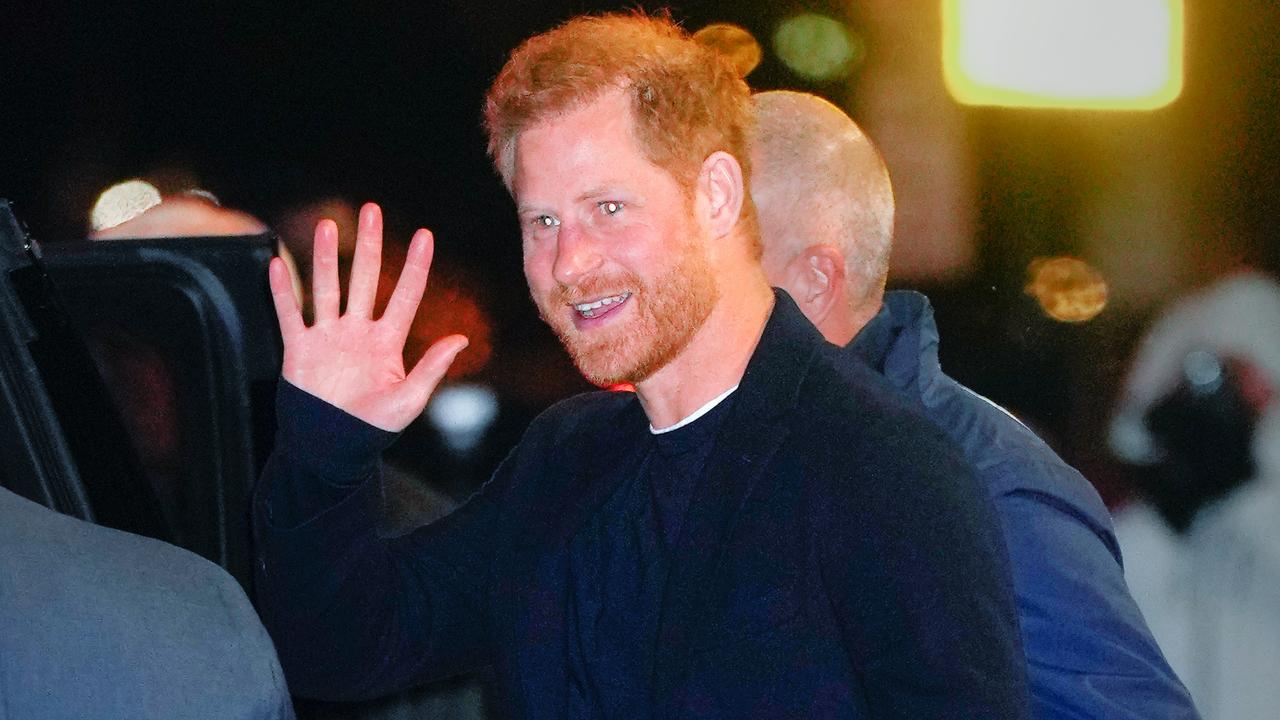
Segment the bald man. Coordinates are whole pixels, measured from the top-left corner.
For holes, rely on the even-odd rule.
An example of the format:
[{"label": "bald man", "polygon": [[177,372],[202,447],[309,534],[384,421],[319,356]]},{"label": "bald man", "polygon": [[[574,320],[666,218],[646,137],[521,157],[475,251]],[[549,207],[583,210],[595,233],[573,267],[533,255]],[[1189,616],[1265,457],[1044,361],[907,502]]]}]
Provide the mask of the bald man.
[{"label": "bald man", "polygon": [[758,126],[751,181],[764,247],[762,262],[770,282],[786,290],[827,340],[844,348],[848,363],[868,363],[951,437],[985,485],[1000,520],[1009,555],[1035,716],[1041,718],[1194,718],[1198,715],[1185,688],[1169,667],[1127,589],[1109,513],[1090,484],[1023,425],[1000,408],[943,374],[937,359],[937,332],[927,298],[914,292],[885,292],[895,204],[888,171],[876,147],[842,111],[816,96],[792,92],[764,92],[752,97]]},{"label": "bald man", "polygon": [[117,224],[95,230],[90,234],[90,238],[100,240],[169,237],[194,237],[256,235],[267,232],[268,228],[256,218],[244,212],[220,206],[204,197],[196,195],[179,195],[166,198],[161,202]]}]

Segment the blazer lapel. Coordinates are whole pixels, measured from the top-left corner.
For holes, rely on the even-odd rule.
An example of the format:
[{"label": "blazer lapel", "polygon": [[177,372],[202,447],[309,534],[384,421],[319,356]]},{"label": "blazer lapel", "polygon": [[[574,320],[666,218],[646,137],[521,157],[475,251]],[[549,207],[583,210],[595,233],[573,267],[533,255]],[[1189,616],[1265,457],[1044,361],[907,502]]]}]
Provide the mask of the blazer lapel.
[{"label": "blazer lapel", "polygon": [[520,689],[517,715],[530,718],[564,718],[567,711],[567,610],[571,601],[568,585],[569,541],[632,472],[638,472],[644,457],[645,444],[636,442],[637,433],[647,429],[647,421],[638,401],[633,399],[618,412],[598,419],[570,434],[555,453],[558,460],[547,464],[547,476],[563,472],[568,477],[554,486],[559,488],[554,499],[532,521],[511,567],[522,568],[518,578],[512,578],[516,600],[508,638],[520,645],[517,658]]},{"label": "blazer lapel", "polygon": [[569,457],[577,459],[560,508],[549,508],[547,522],[552,531],[552,542],[557,546],[565,545],[614,493],[624,480],[639,472],[647,451],[648,420],[638,400],[633,397],[616,415],[600,420],[601,427],[582,428],[564,444],[569,450]]},{"label": "blazer lapel", "polygon": [[821,347],[821,339],[785,293],[776,291],[776,304],[741,382],[693,496],[663,596],[655,658],[653,692],[659,708],[670,695],[681,670],[679,662],[685,655],[693,632],[700,624],[699,612],[709,603],[724,545],[732,531],[736,515],[787,435],[788,426],[780,421],[793,411],[798,391],[814,353]]}]

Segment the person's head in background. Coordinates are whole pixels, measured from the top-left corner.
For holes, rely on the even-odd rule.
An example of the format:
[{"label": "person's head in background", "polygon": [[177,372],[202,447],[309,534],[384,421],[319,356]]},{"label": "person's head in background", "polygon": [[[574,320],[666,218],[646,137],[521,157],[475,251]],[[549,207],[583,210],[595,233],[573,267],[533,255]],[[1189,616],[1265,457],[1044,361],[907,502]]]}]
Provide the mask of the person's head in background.
[{"label": "person's head in background", "polygon": [[[146,181],[133,180],[117,184],[104,193],[92,210],[89,240],[111,240],[262,235],[270,231],[267,225],[254,216],[242,211],[222,206],[213,195],[204,191],[190,191],[175,195],[163,196]],[[295,259],[283,243],[277,243],[277,252],[284,260],[294,280],[295,292],[301,297],[302,284]]]},{"label": "person's head in background", "polygon": [[1280,482],[1280,284],[1257,273],[1240,273],[1229,277],[1204,290],[1181,300],[1162,313],[1143,339],[1131,365],[1108,437],[1113,453],[1134,467],[1137,489],[1175,532],[1189,529],[1201,510],[1253,481]]},{"label": "person's head in background", "polygon": [[[148,333],[114,320],[100,320],[83,328],[84,338],[132,444],[136,456],[172,527],[180,527],[182,522],[172,515],[184,506],[182,485],[188,478],[184,469],[183,439],[186,415],[190,411],[181,389],[185,380],[166,354]],[[116,184],[103,193],[91,212],[90,241],[109,241],[228,236],[256,236],[269,232],[265,224],[247,213],[220,206],[212,195],[199,191],[164,196],[151,184],[139,179]]]},{"label": "person's head in background", "polygon": [[762,261],[768,280],[789,293],[809,320],[834,344],[845,346],[878,311],[883,300],[894,224],[894,198],[887,167],[873,143],[845,113],[827,101],[810,94],[788,91],[770,91],[753,94],[752,103],[757,127],[752,156],[751,192],[756,208],[764,251]]},{"label": "person's head in background", "polygon": [[189,193],[161,198],[157,192],[152,197],[142,188],[136,191],[139,197],[124,199],[123,208],[115,212],[101,212],[101,202],[94,212],[95,226],[89,235],[90,239],[101,240],[134,238],[192,237],[258,235],[269,231],[266,225],[248,213],[223,207],[205,193]]}]

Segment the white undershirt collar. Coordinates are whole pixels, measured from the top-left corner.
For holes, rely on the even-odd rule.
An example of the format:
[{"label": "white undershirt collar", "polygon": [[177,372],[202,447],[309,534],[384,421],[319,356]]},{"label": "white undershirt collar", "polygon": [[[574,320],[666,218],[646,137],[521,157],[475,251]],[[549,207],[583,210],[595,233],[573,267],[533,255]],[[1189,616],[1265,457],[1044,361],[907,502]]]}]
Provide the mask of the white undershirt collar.
[{"label": "white undershirt collar", "polygon": [[649,429],[651,434],[656,435],[671,432],[694,422],[712,410],[732,393],[737,390],[739,386],[735,385],[709,401],[689,415],[672,425],[656,430],[650,422]]}]

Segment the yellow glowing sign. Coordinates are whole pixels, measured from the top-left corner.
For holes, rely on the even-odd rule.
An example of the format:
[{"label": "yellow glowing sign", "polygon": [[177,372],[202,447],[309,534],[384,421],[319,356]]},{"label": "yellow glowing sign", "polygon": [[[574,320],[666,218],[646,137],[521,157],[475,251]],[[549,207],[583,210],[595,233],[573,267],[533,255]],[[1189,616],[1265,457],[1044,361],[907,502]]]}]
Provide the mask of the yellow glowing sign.
[{"label": "yellow glowing sign", "polygon": [[1183,0],[943,0],[943,64],[947,85],[953,97],[963,104],[1061,108],[1142,110],[1159,108],[1176,100],[1182,89],[1184,21]]}]

